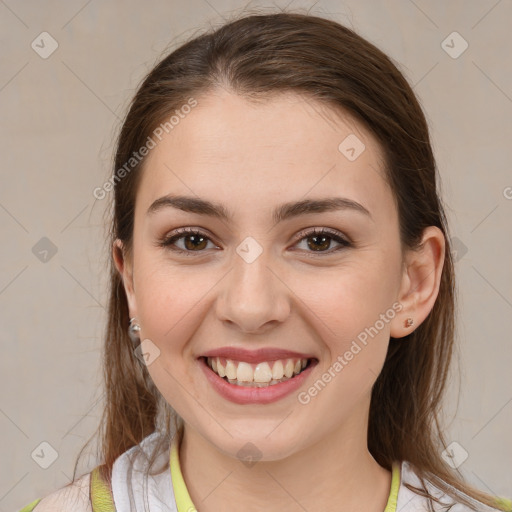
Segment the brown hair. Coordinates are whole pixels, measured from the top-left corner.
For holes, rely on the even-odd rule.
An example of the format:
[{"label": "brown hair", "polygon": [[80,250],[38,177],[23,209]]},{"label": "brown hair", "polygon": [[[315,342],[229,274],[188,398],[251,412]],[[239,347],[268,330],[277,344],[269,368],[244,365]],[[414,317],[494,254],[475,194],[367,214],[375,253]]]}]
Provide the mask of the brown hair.
[{"label": "brown hair", "polygon": [[[417,249],[425,227],[436,226],[443,231],[446,241],[445,257],[438,297],[432,310],[424,322],[404,339],[391,339],[384,367],[373,388],[369,415],[368,448],[377,462],[390,471],[393,461],[410,461],[421,478],[428,478],[449,495],[474,508],[469,500],[444,485],[443,481],[471,497],[493,507],[502,507],[495,498],[471,487],[443,461],[441,453],[446,447],[439,415],[454,350],[455,294],[454,268],[446,218],[439,195],[437,171],[426,119],[413,90],[392,60],[376,47],[349,28],[327,19],[297,12],[245,15],[191,39],[164,58],[146,76],[132,101],[118,139],[114,165],[117,172],[108,248],[118,238],[124,243],[126,257],[131,257],[135,199],[144,161],[137,162],[121,179],[119,172],[159,125],[193,97],[199,97],[220,86],[249,99],[264,99],[281,92],[293,92],[326,105],[334,111],[347,112],[369,129],[379,142],[385,154],[385,176],[393,192],[398,211],[402,249]],[[181,437],[184,423],[166,402],[154,385],[144,364],[136,357],[127,332],[129,313],[123,284],[110,254],[110,295],[103,356],[106,402],[99,429],[104,473],[108,478],[115,458],[158,429],[171,437],[171,428]],[[437,501],[423,488],[415,491]]]}]

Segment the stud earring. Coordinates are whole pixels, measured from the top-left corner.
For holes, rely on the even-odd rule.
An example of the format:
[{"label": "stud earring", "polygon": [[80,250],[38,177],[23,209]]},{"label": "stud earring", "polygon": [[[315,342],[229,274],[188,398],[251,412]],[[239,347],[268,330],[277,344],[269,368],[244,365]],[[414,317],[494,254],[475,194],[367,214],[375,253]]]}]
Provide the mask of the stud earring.
[{"label": "stud earring", "polygon": [[404,325],[407,328],[411,327],[413,324],[414,323],[412,317],[411,319],[410,317],[406,319]]},{"label": "stud earring", "polygon": [[140,333],[140,325],[136,322],[136,318],[134,317],[130,319],[130,323],[128,331],[129,336],[131,340],[134,344],[137,344],[140,340],[139,331]]}]

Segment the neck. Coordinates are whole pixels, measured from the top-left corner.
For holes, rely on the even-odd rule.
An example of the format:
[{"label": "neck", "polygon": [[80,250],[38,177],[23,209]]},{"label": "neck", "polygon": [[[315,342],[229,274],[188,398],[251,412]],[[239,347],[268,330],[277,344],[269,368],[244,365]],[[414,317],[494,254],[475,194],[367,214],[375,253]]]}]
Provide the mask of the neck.
[{"label": "neck", "polygon": [[202,512],[242,510],[249,512],[263,510],[270,512],[292,512],[308,510],[321,510],[325,512],[383,512],[386,506],[391,486],[391,473],[378,464],[367,449],[367,429],[361,429],[361,417],[352,417],[346,424],[326,436],[283,459],[270,461],[259,461],[252,465],[246,464],[220,451],[200,434],[186,425],[180,449],[180,461],[182,473],[194,505]]}]

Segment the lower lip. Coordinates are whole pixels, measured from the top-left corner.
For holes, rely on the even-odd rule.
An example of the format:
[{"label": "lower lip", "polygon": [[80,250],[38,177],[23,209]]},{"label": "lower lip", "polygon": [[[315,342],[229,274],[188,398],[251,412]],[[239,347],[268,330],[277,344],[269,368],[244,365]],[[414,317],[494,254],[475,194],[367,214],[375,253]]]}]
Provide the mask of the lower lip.
[{"label": "lower lip", "polygon": [[253,387],[239,386],[235,384],[231,384],[222,378],[209,367],[204,358],[200,358],[199,363],[208,380],[219,394],[226,399],[238,404],[265,404],[275,402],[297,390],[309,376],[317,361],[313,360],[308,367],[299,374],[281,383],[262,387]]}]

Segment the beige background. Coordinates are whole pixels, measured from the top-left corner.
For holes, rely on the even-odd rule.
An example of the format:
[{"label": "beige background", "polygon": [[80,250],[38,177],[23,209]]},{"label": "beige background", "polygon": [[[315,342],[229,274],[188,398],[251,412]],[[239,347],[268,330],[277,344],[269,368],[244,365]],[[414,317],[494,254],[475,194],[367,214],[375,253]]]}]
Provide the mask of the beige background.
[{"label": "beige background", "polygon": [[[108,200],[95,201],[92,192],[109,175],[114,136],[131,97],[142,75],[154,65],[168,45],[175,45],[208,23],[219,24],[223,17],[244,7],[245,3],[227,0],[151,1],[26,1],[0,0],[0,105],[2,116],[0,140],[1,168],[0,209],[1,242],[0,275],[1,346],[0,461],[0,512],[14,510],[68,483],[78,450],[97,426],[101,409],[99,359],[106,305],[106,251],[102,214]],[[470,456],[459,469],[474,485],[494,494],[512,497],[512,369],[512,271],[510,266],[512,197],[510,119],[512,112],[511,32],[512,8],[510,0],[438,1],[411,0],[287,2],[274,5],[311,8],[311,12],[349,25],[397,60],[423,103],[431,128],[453,235],[457,237],[460,310],[458,329],[462,365],[461,398],[456,411],[456,380],[446,410],[449,423],[447,439],[458,442]],[[56,51],[44,60],[30,45],[45,30],[59,43]],[[44,470],[30,456],[45,441],[58,452],[58,458]],[[457,58],[452,58],[441,45],[456,30],[470,46]],[[41,262],[32,249],[45,236],[58,250]],[[252,1],[248,8],[276,9],[272,3]],[[461,50],[463,41],[455,39],[452,51]],[[97,463],[92,458],[83,473]]]}]

